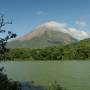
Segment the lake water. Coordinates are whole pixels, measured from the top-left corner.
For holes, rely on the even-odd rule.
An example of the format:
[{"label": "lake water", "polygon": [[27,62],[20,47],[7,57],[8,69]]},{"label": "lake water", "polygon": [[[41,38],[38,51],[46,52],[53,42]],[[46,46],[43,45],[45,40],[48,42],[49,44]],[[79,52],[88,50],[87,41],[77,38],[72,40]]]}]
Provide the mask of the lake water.
[{"label": "lake water", "polygon": [[14,80],[25,81],[33,81],[31,80],[35,81],[36,84],[40,84],[45,85],[52,83],[50,82],[58,81],[61,85],[62,86],[68,89],[73,90],[90,90],[90,61],[21,61],[17,62],[19,61],[13,62],[14,61],[10,61],[6,62],[0,62],[0,67],[3,66],[5,67],[5,70],[9,77],[10,78]]}]

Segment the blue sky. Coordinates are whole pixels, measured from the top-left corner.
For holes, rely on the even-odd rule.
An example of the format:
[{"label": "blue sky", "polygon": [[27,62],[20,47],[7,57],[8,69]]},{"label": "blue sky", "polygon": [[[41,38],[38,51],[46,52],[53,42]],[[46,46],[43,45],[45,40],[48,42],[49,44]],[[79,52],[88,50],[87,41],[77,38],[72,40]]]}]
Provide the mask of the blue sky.
[{"label": "blue sky", "polygon": [[83,31],[88,32],[86,33],[90,34],[90,4],[90,0],[0,0],[0,13],[6,14],[4,15],[6,16],[8,20],[12,20],[13,22],[13,24],[8,26],[7,29],[11,30],[15,32],[19,35],[22,35],[33,30],[35,27],[43,23],[44,22],[53,21],[67,23],[68,27],[71,27],[76,28]]}]

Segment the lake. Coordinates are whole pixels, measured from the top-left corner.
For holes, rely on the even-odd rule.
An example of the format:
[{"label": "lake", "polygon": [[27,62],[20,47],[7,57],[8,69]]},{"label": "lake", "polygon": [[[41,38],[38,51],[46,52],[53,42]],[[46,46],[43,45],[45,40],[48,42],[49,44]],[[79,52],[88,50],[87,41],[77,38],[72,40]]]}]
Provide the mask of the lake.
[{"label": "lake", "polygon": [[10,79],[22,81],[33,81],[31,80],[35,81],[36,84],[48,85],[49,84],[52,82],[57,81],[59,82],[61,86],[71,90],[90,90],[90,61],[9,61],[5,62],[0,62],[0,67],[4,66],[5,67],[5,71],[8,75]]}]

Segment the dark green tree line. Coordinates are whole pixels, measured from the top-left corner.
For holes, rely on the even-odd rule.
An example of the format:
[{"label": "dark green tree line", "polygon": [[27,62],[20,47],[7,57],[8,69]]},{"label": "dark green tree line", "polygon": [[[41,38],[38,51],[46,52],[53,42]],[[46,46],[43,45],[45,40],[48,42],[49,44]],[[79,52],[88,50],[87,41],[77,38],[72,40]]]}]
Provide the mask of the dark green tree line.
[{"label": "dark green tree line", "polygon": [[39,49],[22,48],[10,49],[10,51],[7,56],[8,56],[9,60],[10,60],[11,57],[11,60],[19,60],[17,59],[22,60],[90,60],[90,39],[86,40],[84,40],[77,43],[75,43],[63,46],[55,46]]}]

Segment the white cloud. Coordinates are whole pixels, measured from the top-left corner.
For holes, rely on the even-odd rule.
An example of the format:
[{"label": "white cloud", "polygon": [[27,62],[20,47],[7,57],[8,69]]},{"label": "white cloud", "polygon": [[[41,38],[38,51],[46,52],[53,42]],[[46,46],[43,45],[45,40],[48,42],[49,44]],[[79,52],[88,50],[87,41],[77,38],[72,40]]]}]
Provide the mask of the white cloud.
[{"label": "white cloud", "polygon": [[75,37],[76,37],[76,38],[81,40],[82,39],[88,38],[88,33],[84,31],[80,31],[75,28],[68,28],[68,33]]},{"label": "white cloud", "polygon": [[43,28],[41,27],[47,28],[48,31],[48,29],[55,30],[65,32],[66,32],[65,26],[66,28],[67,24],[65,23],[59,23],[54,21],[50,21],[48,22],[47,22],[43,24],[42,24],[38,27]]},{"label": "white cloud", "polygon": [[48,13],[43,11],[38,11],[34,14],[37,16],[44,16],[48,15]]},{"label": "white cloud", "polygon": [[77,20],[76,23],[80,28],[83,28],[87,26],[86,22],[83,20]]}]

